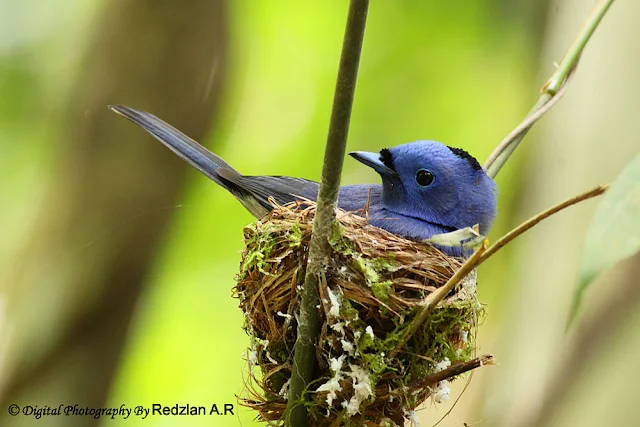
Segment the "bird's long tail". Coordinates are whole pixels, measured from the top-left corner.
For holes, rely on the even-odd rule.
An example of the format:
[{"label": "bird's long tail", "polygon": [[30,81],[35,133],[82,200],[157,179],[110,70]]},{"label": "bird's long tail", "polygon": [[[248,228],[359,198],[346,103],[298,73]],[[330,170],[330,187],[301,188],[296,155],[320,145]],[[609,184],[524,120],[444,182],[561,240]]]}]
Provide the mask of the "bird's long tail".
[{"label": "bird's long tail", "polygon": [[193,166],[205,175],[220,185],[228,189],[228,185],[216,172],[218,168],[226,169],[237,173],[231,166],[220,157],[206,149],[194,140],[172,126],[168,124],[152,114],[121,105],[108,106],[113,111],[125,117],[140,126],[184,160]]}]

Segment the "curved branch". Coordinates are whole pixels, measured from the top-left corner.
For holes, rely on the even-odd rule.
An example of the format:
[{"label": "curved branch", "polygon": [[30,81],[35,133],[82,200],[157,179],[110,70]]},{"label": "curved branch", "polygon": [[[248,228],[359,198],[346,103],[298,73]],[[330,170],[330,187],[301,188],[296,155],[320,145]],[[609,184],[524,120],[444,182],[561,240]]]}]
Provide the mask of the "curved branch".
[{"label": "curved branch", "polygon": [[495,177],[535,122],[554,106],[564,94],[577,66],[586,45],[598,25],[613,2],[613,0],[600,0],[595,7],[560,63],[552,75],[542,88],[541,94],[536,104],[529,113],[526,119],[500,143],[485,162],[484,168],[489,176]]}]

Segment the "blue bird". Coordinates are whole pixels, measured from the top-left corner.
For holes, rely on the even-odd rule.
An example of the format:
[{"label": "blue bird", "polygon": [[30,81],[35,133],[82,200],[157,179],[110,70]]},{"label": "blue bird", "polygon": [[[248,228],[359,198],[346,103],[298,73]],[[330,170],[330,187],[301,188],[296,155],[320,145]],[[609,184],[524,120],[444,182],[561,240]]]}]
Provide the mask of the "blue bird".
[{"label": "blue bird", "polygon": [[[462,149],[450,147],[436,141],[417,141],[388,149],[383,149],[380,153],[360,152],[349,153],[353,158],[372,168],[381,176],[382,184],[365,184],[342,186],[339,193],[338,206],[347,211],[362,212],[367,204],[370,224],[404,237],[422,241],[438,234],[448,233],[478,224],[480,233],[486,235],[496,214],[496,186],[475,158]],[[250,213],[260,219],[273,208],[269,201],[270,196],[279,204],[286,204],[302,197],[316,201],[319,183],[305,179],[283,176],[248,176],[242,175],[221,158],[181,132],[153,115],[124,106],[110,106],[112,110],[140,126],[179,156],[236,197]],[[468,254],[461,246],[437,246],[452,257]]]}]

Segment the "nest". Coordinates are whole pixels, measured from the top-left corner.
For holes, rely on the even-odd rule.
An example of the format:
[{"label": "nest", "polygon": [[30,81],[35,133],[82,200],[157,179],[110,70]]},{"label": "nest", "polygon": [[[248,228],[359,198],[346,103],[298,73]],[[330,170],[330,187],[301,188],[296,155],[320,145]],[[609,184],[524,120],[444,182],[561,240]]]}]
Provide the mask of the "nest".
[{"label": "nest", "polygon": [[[403,338],[407,327],[421,308],[425,298],[448,280],[461,265],[463,260],[447,256],[433,246],[403,238],[367,224],[366,218],[339,211],[330,241],[333,253],[319,286],[321,303],[318,307],[321,330],[316,352],[315,374],[303,397],[312,425],[404,425],[404,420],[415,416],[414,410],[429,397],[436,403],[448,399],[449,393],[448,382],[457,375],[481,364],[466,369],[460,368],[473,363],[475,352],[475,332],[482,309],[476,298],[475,274],[471,274],[441,302],[408,340]],[[296,315],[299,311],[299,290],[303,283],[315,206],[278,206],[264,219],[244,228],[245,247],[234,293],[245,316],[245,330],[252,340],[246,356],[249,366],[246,391],[239,402],[258,411],[258,419],[278,425],[284,419],[297,329]]]}]

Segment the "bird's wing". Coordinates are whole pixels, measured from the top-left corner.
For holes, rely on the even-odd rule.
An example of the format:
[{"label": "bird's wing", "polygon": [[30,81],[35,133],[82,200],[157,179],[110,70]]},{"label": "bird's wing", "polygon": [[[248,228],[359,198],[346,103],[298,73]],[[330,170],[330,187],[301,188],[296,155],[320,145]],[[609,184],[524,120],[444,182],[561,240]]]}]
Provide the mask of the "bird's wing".
[{"label": "bird's wing", "polygon": [[224,185],[255,217],[261,218],[273,208],[268,198],[273,198],[275,202],[282,205],[303,198],[314,200],[317,198],[318,185],[316,182],[304,179],[284,176],[244,176],[234,171],[222,168],[218,168],[216,172],[220,179],[224,181]]}]

